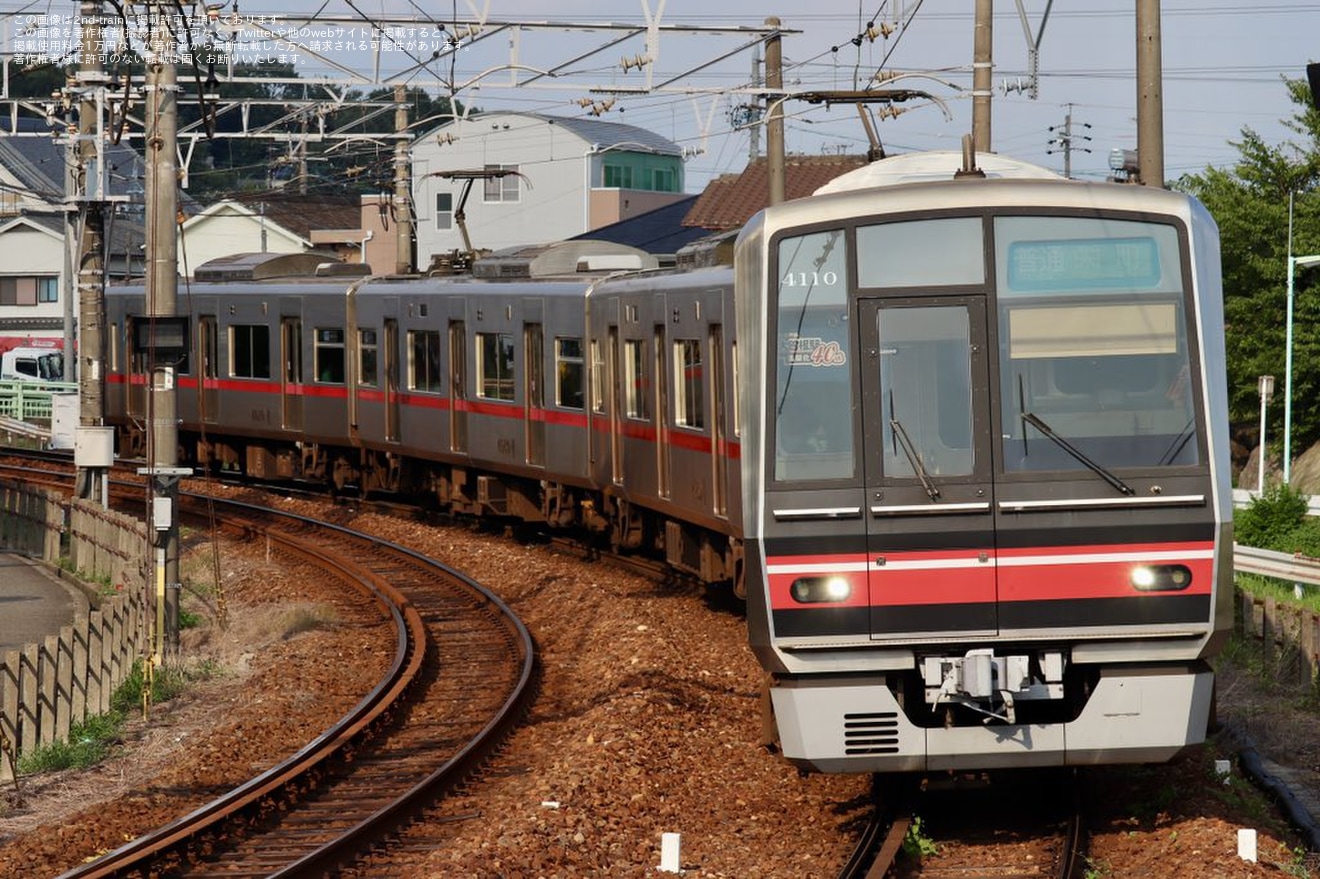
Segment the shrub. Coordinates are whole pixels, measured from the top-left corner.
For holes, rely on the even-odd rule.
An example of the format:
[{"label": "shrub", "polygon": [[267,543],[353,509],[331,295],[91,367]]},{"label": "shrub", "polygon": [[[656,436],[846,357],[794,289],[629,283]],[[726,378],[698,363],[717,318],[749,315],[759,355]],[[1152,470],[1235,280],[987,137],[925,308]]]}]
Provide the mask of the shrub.
[{"label": "shrub", "polygon": [[1289,545],[1293,536],[1304,523],[1308,508],[1308,500],[1306,496],[1286,485],[1278,484],[1270,487],[1253,501],[1246,509],[1237,511],[1234,517],[1235,540],[1242,545],[1280,551],[1296,551]]}]

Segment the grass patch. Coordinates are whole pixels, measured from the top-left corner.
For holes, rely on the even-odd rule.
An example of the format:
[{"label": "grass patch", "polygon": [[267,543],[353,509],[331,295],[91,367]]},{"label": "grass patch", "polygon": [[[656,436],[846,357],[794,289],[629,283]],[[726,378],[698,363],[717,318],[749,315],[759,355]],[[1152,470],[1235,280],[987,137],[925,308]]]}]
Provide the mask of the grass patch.
[{"label": "grass patch", "polygon": [[1291,581],[1254,574],[1240,573],[1235,576],[1235,584],[1238,590],[1261,599],[1272,598],[1281,604],[1301,607],[1307,610],[1320,612],[1320,591],[1317,587],[1305,584],[1295,584]]},{"label": "grass patch", "polygon": [[300,606],[287,611],[281,621],[282,639],[287,640],[299,634],[310,631],[333,628],[337,622],[337,615],[332,608],[321,606]]},{"label": "grass patch", "polygon": [[[120,741],[126,720],[134,712],[141,710],[146,681],[145,664],[140,661],[135,664],[128,677],[112,694],[110,712],[90,717],[72,726],[66,740],[54,742],[21,755],[17,765],[20,774],[71,769],[86,769],[108,758]],[[212,678],[222,673],[221,667],[213,661],[206,661],[189,670],[174,668],[158,668],[152,676],[152,704],[167,701],[179,695],[190,682]]]},{"label": "grass patch", "polygon": [[20,774],[69,769],[84,769],[95,765],[108,757],[119,739],[126,718],[122,712],[113,711],[109,713],[91,717],[71,727],[67,740],[52,742],[20,757],[18,767]]},{"label": "grass patch", "polygon": [[[146,668],[143,662],[137,661],[128,676],[111,697],[112,711],[127,712],[141,709],[143,702],[143,696],[147,686]],[[151,704],[158,704],[174,698],[182,692],[189,678],[181,668],[163,667],[154,670],[151,681]]]}]

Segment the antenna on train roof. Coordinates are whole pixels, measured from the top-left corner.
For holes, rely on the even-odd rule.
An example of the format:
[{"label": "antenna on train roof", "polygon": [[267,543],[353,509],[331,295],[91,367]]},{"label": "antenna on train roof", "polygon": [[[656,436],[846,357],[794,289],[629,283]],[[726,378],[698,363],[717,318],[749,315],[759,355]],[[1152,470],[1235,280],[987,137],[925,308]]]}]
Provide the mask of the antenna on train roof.
[{"label": "antenna on train roof", "polygon": [[985,178],[985,172],[976,166],[972,135],[966,133],[962,139],[962,167],[954,173],[955,179],[968,178]]}]

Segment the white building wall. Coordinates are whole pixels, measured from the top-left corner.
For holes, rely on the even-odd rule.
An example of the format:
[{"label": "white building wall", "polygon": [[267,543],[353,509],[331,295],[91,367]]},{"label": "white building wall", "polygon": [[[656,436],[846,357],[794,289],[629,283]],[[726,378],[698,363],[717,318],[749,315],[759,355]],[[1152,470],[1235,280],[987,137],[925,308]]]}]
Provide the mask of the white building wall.
[{"label": "white building wall", "polygon": [[413,146],[414,194],[418,264],[424,270],[432,255],[464,247],[456,222],[447,230],[436,229],[436,193],[451,192],[453,209],[457,210],[465,181],[430,176],[436,171],[479,170],[489,165],[515,165],[526,179],[520,179],[518,202],[485,202],[483,180],[474,180],[465,207],[472,247],[496,250],[517,245],[532,245],[565,239],[587,231],[587,178],[592,145],[561,126],[514,114],[490,114],[448,125],[440,132],[454,136],[454,142],[439,144],[434,132]]},{"label": "white building wall", "polygon": [[[58,276],[59,301],[28,306],[0,306],[0,318],[48,318],[62,321],[65,299],[69,296],[66,257],[63,238],[41,228],[17,224],[0,234],[0,274],[7,276]],[[46,337],[50,333],[40,333]]]},{"label": "white building wall", "polygon": [[199,266],[214,258],[250,252],[295,253],[307,249],[300,238],[257,214],[250,214],[222,204],[214,214],[196,215],[184,223],[179,237],[178,270],[181,275],[192,275]]}]

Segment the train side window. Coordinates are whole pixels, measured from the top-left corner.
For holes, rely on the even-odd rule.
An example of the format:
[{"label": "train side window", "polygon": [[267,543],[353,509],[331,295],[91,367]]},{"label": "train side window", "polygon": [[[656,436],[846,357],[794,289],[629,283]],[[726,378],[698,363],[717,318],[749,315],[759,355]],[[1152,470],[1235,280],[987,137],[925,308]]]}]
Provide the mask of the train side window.
[{"label": "train side window", "polygon": [[582,340],[578,338],[555,338],[556,364],[556,404],[561,407],[582,410],[584,403],[584,366]]},{"label": "train side window", "polygon": [[315,332],[314,368],[318,383],[344,384],[345,379],[345,357],[344,332],[342,328],[317,328]]},{"label": "train side window", "polygon": [[503,333],[477,333],[477,395],[483,398],[508,401],[515,400],[514,371],[514,340],[512,335]]},{"label": "train side window", "polygon": [[645,340],[630,339],[624,341],[625,399],[625,413],[628,418],[643,420],[649,419],[648,404],[648,380],[645,367]]},{"label": "train side window", "polygon": [[359,383],[364,386],[373,387],[377,386],[378,380],[378,337],[376,329],[359,329]]},{"label": "train side window", "polygon": [[266,325],[232,325],[229,329],[230,376],[241,378],[271,378],[271,369],[270,328]]},{"label": "train side window", "polygon": [[408,331],[409,369],[409,388],[417,390],[439,392],[443,390],[440,366],[440,332],[435,330]]},{"label": "train side window", "polygon": [[675,341],[673,346],[675,377],[674,386],[676,390],[675,409],[675,421],[678,426],[696,429],[704,429],[703,365],[700,340],[684,339]]}]

